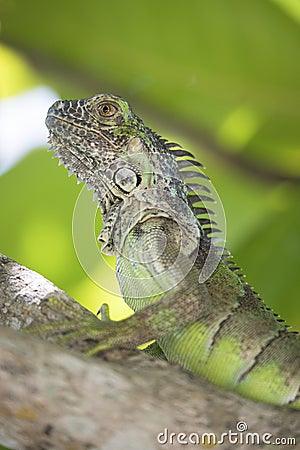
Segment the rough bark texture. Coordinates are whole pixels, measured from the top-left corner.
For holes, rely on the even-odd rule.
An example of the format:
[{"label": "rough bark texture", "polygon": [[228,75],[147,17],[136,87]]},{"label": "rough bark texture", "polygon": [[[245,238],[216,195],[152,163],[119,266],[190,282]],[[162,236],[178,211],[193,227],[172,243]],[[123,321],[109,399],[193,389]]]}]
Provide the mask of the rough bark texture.
[{"label": "rough bark texture", "polygon": [[[237,422],[246,422],[248,430],[237,434],[245,439],[247,433],[258,433],[261,440],[265,432],[274,436],[264,438],[273,444],[276,438],[296,438],[296,445],[278,445],[277,448],[298,448],[300,412],[252,402],[227,392],[164,362],[153,361],[140,352],[130,353],[124,360],[122,352],[106,352],[103,358],[90,358],[16,331],[1,326],[0,333],[0,444],[16,450],[55,449],[81,450],[86,449],[134,449],[183,448],[177,440],[188,441],[189,436],[194,442],[196,437],[188,433],[216,433],[217,437],[230,430],[237,433]],[[0,256],[0,323],[18,330],[29,324],[57,320],[56,316],[42,307],[44,300],[53,295],[59,296],[78,308],[82,308],[66,294],[40,275],[18,264],[4,256]],[[257,449],[259,445],[242,443],[236,444],[225,438],[225,443],[219,446],[223,449]],[[158,441],[156,436],[168,428],[168,443],[164,445]],[[261,448],[270,448],[268,444],[261,441]],[[174,432],[177,436],[169,436]],[[177,435],[181,432],[187,435]]]}]

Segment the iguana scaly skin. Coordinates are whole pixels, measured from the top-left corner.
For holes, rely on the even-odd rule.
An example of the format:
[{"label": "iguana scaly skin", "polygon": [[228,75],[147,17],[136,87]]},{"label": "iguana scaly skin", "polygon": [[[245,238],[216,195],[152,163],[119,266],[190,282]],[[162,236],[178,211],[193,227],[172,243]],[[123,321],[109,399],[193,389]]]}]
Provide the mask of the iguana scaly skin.
[{"label": "iguana scaly skin", "polygon": [[[73,325],[57,324],[47,329],[48,333],[64,330],[64,343],[69,344],[78,340],[87,340],[90,355],[112,347],[133,347],[155,340],[148,350],[151,354],[175,363],[225,388],[259,401],[300,408],[300,342],[298,333],[288,331],[282,320],[278,320],[272,312],[242,279],[210,237],[213,232],[209,211],[203,206],[205,185],[189,184],[187,180],[196,177],[204,177],[197,167],[201,166],[190,153],[174,143],[167,142],[147,127],[134,113],[126,101],[117,96],[104,94],[85,99],[70,101],[57,101],[49,110],[46,123],[50,131],[50,142],[55,153],[68,169],[96,192],[104,223],[99,239],[104,253],[117,256],[116,272],[124,300],[136,313],[129,318],[118,322],[109,321],[106,308],[102,309],[104,320],[89,317],[74,321]],[[64,307],[53,300],[53,309]]]}]

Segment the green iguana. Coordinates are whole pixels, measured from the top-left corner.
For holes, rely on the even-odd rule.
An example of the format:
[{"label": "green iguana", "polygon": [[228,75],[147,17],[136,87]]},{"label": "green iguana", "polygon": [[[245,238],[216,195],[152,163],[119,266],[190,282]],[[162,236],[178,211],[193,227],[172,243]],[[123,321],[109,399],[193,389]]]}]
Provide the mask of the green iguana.
[{"label": "green iguana", "polygon": [[[43,336],[64,331],[63,343],[69,346],[76,341],[86,341],[89,354],[96,354],[102,350],[114,347],[135,348],[139,345],[154,341],[146,350],[150,354],[178,364],[195,374],[200,375],[213,383],[258,401],[300,408],[300,340],[297,332],[288,332],[283,320],[278,319],[244,280],[236,267],[214,242],[211,212],[205,205],[207,186],[187,181],[204,177],[194,156],[177,144],[167,141],[147,127],[134,113],[126,101],[115,95],[102,94],[82,100],[58,101],[49,109],[46,123],[50,133],[50,143],[55,154],[68,169],[95,191],[104,223],[99,239],[104,253],[117,256],[116,273],[124,300],[136,313],[132,316],[117,323],[109,319],[107,305],[102,307],[102,322],[95,317],[83,317],[68,323],[41,326],[39,333]],[[58,310],[64,306],[53,298],[51,308]]]}]

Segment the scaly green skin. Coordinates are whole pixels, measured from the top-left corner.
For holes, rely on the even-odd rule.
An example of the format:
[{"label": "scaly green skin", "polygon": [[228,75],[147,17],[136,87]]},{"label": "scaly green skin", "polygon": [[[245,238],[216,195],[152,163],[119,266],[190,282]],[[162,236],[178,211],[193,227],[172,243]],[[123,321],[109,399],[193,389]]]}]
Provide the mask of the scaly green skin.
[{"label": "scaly green skin", "polygon": [[[136,314],[121,322],[101,321],[82,318],[81,324],[70,324],[63,340],[66,345],[81,339],[89,342],[89,355],[111,347],[135,347],[151,340],[157,341],[147,350],[157,356],[179,364],[194,373],[203,376],[214,383],[259,401],[300,408],[299,388],[300,382],[300,344],[299,335],[287,331],[287,327],[279,321],[234,270],[210,239],[210,218],[203,206],[201,186],[189,188],[186,179],[204,175],[181,171],[182,167],[194,168],[199,165],[190,154],[173,143],[168,143],[151,130],[135,115],[126,101],[116,96],[103,94],[88,99],[56,102],[49,110],[46,123],[50,131],[50,141],[57,157],[75,174],[93,188],[98,197],[104,223],[99,239],[102,243],[102,252],[117,255],[117,275],[123,297]],[[57,324],[53,332],[66,331],[63,324]],[[63,307],[54,301],[52,308],[57,309]],[[51,334],[51,326],[46,331]]]}]

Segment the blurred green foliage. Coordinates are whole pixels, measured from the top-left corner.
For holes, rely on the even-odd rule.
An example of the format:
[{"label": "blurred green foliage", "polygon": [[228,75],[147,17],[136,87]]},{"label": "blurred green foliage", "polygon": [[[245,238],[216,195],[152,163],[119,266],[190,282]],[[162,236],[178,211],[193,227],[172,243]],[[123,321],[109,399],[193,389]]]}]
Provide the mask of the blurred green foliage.
[{"label": "blurred green foliage", "polygon": [[[208,167],[207,171],[219,193],[226,211],[228,230],[228,246],[254,286],[264,299],[291,324],[300,329],[299,277],[300,255],[300,215],[299,204],[300,182],[300,19],[291,1],[284,3],[279,0],[189,0],[183,4],[168,0],[145,2],[135,0],[107,2],[101,0],[73,1],[2,0],[0,4],[2,40],[7,47],[0,63],[6,66],[0,73],[0,82],[4,84],[2,95],[15,93],[38,83],[45,83],[56,89],[62,98],[76,98],[106,91],[117,93],[128,99],[137,113],[159,133],[188,147]],[[115,317],[127,313],[112,295],[101,290],[90,281],[77,261],[72,242],[71,232],[73,208],[81,188],[45,151],[40,149],[33,152],[0,179],[1,212],[0,231],[0,251],[43,274],[90,308],[95,311],[103,301],[112,300]],[[12,48],[25,60],[17,64],[10,52]]]}]

